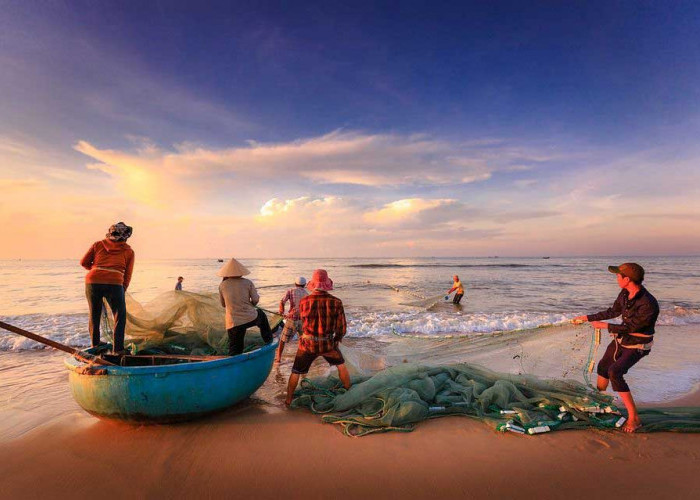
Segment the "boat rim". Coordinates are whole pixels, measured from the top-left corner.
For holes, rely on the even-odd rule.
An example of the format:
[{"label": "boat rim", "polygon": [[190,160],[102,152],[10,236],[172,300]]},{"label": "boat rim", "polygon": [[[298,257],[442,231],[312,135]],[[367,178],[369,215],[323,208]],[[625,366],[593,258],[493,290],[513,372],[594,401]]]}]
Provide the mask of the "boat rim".
[{"label": "boat rim", "polygon": [[[67,358],[64,362],[65,366],[72,372],[80,374],[79,370],[87,366],[91,366],[100,370],[106,370],[107,374],[112,375],[143,375],[163,373],[185,372],[205,370],[244,363],[248,362],[263,356],[276,349],[278,345],[278,338],[274,341],[255,350],[235,356],[212,360],[206,360],[188,363],[148,366],[137,366],[127,367],[115,365],[96,365],[83,362],[74,357]],[[85,351],[90,353],[90,348]]]}]

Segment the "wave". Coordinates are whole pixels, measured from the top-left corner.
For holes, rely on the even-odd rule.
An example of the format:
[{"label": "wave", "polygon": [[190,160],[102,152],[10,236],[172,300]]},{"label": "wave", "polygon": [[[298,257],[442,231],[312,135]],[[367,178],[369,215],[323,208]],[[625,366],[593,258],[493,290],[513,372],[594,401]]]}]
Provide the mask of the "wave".
[{"label": "wave", "polygon": [[[526,312],[520,311],[458,314],[442,311],[373,311],[365,309],[347,309],[348,335],[352,337],[365,337],[384,338],[395,335],[437,337],[448,337],[456,335],[477,336],[533,329],[564,323],[581,312]],[[68,314],[36,314],[0,317],[3,321],[73,347],[87,347],[90,343],[88,331],[88,315],[83,313]],[[662,310],[657,322],[657,326],[683,326],[700,324],[700,308],[676,305]],[[42,344],[0,329],[0,351],[14,351],[45,348]]]},{"label": "wave", "polygon": [[666,326],[682,326],[687,325],[700,324],[700,309],[686,306],[676,305],[668,309],[662,309],[657,321],[657,325]]},{"label": "wave", "polygon": [[426,264],[405,264],[383,263],[366,263],[362,264],[355,264],[349,265],[346,267],[355,268],[359,268],[376,269],[385,268],[389,269],[394,268],[530,268],[553,267],[568,267],[561,264],[542,265],[536,264],[518,264],[514,263],[508,264],[448,264],[444,263]]},{"label": "wave", "polygon": [[565,322],[571,317],[567,314],[518,312],[488,313],[457,315],[446,315],[436,312],[399,312],[391,313],[369,312],[361,315],[349,317],[348,326],[348,335],[362,337],[375,337],[396,334],[414,334],[434,336],[461,334],[468,334],[481,335],[507,331],[512,331],[537,328]]},{"label": "wave", "polygon": [[[75,347],[90,347],[90,340],[88,330],[88,315],[84,313],[76,314],[35,314],[0,317],[2,321],[37,334],[55,341]],[[36,349],[42,349],[47,346],[16,334],[0,329],[0,351],[14,351]]]}]

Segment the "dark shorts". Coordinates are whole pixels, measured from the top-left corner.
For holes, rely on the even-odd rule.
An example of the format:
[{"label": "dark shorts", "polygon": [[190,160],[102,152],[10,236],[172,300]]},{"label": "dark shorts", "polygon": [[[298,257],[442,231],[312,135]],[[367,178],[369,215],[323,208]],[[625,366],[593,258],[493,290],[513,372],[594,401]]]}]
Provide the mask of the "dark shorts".
[{"label": "dark shorts", "polygon": [[292,369],[292,373],[301,374],[307,374],[312,363],[317,357],[322,356],[332,367],[346,363],[343,356],[339,349],[336,349],[322,353],[312,353],[299,348],[296,355]]},{"label": "dark shorts", "polygon": [[617,392],[629,392],[630,390],[624,378],[629,369],[644,357],[649,354],[650,350],[633,349],[622,347],[614,339],[608,346],[604,355],[599,362],[597,368],[597,374],[602,377],[610,380],[613,390]]}]

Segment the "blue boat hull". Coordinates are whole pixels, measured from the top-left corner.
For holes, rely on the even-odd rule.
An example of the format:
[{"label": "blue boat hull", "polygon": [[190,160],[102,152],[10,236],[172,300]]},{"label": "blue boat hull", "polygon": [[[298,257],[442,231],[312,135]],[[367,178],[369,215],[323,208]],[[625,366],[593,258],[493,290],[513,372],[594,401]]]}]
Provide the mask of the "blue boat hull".
[{"label": "blue boat hull", "polygon": [[185,420],[225,409],[249,397],[265,382],[272,368],[277,341],[251,352],[232,357],[214,360],[170,365],[129,367],[88,365],[74,358],[66,359],[65,364],[69,371],[69,385],[74,398],[83,409],[96,416],[138,422],[169,422]]}]

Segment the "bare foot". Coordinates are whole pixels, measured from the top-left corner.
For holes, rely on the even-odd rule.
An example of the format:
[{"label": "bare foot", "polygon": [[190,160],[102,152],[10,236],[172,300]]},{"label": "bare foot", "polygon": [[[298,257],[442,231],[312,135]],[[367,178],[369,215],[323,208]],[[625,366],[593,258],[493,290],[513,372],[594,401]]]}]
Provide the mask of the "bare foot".
[{"label": "bare foot", "polygon": [[289,408],[291,405],[292,400],[290,399],[286,399],[285,402],[286,407]]},{"label": "bare foot", "polygon": [[274,363],[278,363],[280,362],[280,358],[275,358],[274,361]]},{"label": "bare foot", "polygon": [[640,420],[639,419],[632,421],[633,420],[628,420],[623,426],[621,430],[626,433],[633,433],[637,431],[642,425]]}]

